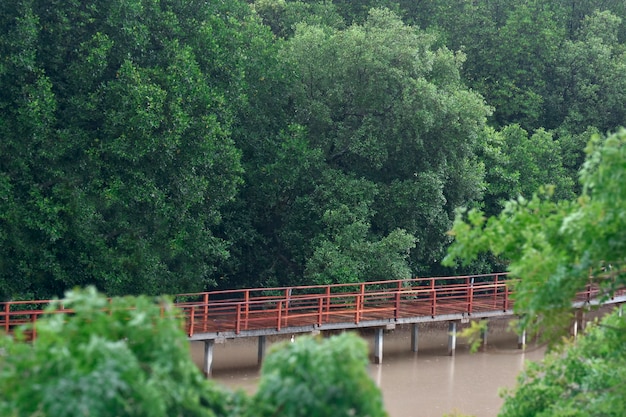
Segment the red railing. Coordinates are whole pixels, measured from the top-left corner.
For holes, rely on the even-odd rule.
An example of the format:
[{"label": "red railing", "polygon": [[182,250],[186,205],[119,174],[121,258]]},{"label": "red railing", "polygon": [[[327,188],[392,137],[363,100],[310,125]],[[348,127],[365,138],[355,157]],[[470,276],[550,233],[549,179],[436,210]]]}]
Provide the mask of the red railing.
[{"label": "red railing", "polygon": [[[367,325],[367,322],[398,321],[420,317],[432,317],[464,314],[468,316],[487,312],[508,311],[512,310],[511,290],[505,274],[487,274],[483,275],[426,278],[345,284],[229,290],[177,295],[174,299],[175,304],[183,312],[185,329],[189,337],[203,333],[230,333],[239,334],[246,331],[274,329],[280,331],[286,328],[340,324]],[[0,303],[0,328],[9,334],[19,325],[36,323],[50,300]],[[589,301],[601,295],[596,287],[590,286],[578,294],[575,301]],[[30,335],[36,338],[35,327],[31,326]],[[61,306],[57,313],[70,312]]]},{"label": "red railing", "polygon": [[416,317],[464,313],[468,315],[475,313],[493,311],[507,311],[511,309],[510,290],[505,274],[425,278],[319,286],[306,286],[218,291],[195,294],[182,294],[176,297],[176,305],[182,309],[187,320],[187,332],[190,337],[199,333],[233,332],[237,334],[243,331],[269,329],[281,330],[287,327],[321,326],[340,323],[352,323],[357,326],[362,323],[386,320],[398,320]]}]

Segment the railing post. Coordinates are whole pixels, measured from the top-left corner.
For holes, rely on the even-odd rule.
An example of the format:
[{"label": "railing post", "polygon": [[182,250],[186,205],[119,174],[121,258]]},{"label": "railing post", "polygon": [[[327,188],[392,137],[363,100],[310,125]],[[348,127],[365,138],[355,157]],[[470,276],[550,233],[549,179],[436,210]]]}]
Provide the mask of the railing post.
[{"label": "railing post", "polygon": [[5,304],[5,313],[4,311],[5,317],[5,321],[4,325],[5,329],[5,333],[9,334],[8,333],[10,329],[10,304],[11,303],[7,302]]},{"label": "railing post", "polygon": [[241,307],[242,307],[241,303],[237,303],[236,306],[236,324],[235,333],[238,334],[240,333],[241,329]]},{"label": "railing post", "polygon": [[189,337],[192,337],[194,333],[195,310],[195,306],[191,306],[189,316],[189,325],[188,332],[187,332]]},{"label": "railing post", "polygon": [[431,278],[431,286],[430,284],[431,290],[431,317],[434,318],[436,314],[436,297],[435,282],[434,278]]},{"label": "railing post", "polygon": [[203,331],[207,332],[208,328],[208,313],[209,293],[205,292],[203,296]]},{"label": "railing post", "polygon": [[356,303],[355,322],[357,325],[360,321],[362,315],[362,311],[364,302],[365,284],[361,282],[360,288],[360,292],[356,297]]},{"label": "railing post", "polygon": [[290,302],[292,293],[292,288],[287,288],[285,291],[285,316],[284,314],[285,326],[289,325],[288,324],[289,314],[291,306]]},{"label": "railing post", "polygon": [[509,289],[507,284],[505,284],[504,291],[504,295],[503,310],[505,313],[508,309],[508,305]]},{"label": "railing post", "polygon": [[330,320],[329,319],[330,312],[331,294],[331,287],[328,285],[326,288],[326,321]]},{"label": "railing post", "polygon": [[318,326],[321,326],[323,321],[323,297],[320,297],[318,300]]},{"label": "railing post", "polygon": [[360,299],[360,292],[354,295],[354,305],[355,317],[354,321],[356,325],[357,323],[358,325],[360,317],[359,316],[359,307],[361,302]]},{"label": "railing post", "polygon": [[245,306],[244,313],[245,311],[244,318],[244,329],[248,331],[249,317],[249,299],[250,301],[249,295],[249,291],[250,290],[246,289],[244,295],[245,302]]},{"label": "railing post", "polygon": [[499,275],[497,274],[495,275],[494,286],[494,308],[497,308],[497,301],[499,282]]},{"label": "railing post", "polygon": [[395,314],[394,316],[397,321],[399,317],[400,307],[401,297],[401,293],[403,285],[403,281],[398,281],[398,285],[395,302]]},{"label": "railing post", "polygon": [[281,329],[282,315],[282,301],[278,301],[277,309],[277,331],[280,331]]},{"label": "railing post", "polygon": [[37,314],[31,314],[32,333],[32,340],[30,341],[34,342],[37,336],[36,324],[37,320]]},{"label": "railing post", "polygon": [[469,315],[471,315],[473,311],[473,293],[474,291],[473,278],[466,278],[466,284],[468,293],[467,302],[467,311]]}]

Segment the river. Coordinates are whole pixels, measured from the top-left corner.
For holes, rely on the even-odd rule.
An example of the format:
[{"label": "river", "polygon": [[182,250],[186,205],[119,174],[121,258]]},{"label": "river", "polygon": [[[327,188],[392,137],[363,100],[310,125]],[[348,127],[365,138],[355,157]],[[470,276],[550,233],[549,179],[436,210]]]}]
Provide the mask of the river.
[{"label": "river", "polygon": [[[394,330],[385,333],[382,365],[370,365],[369,370],[371,376],[381,389],[385,405],[390,417],[441,417],[445,414],[455,411],[477,417],[496,417],[502,401],[498,394],[501,387],[514,387],[517,374],[523,369],[525,360],[540,361],[546,351],[543,347],[530,344],[525,352],[517,349],[517,336],[509,331],[505,320],[491,320],[486,350],[471,354],[466,343],[459,338],[455,356],[447,356],[447,323],[419,325],[419,348],[417,353],[411,352],[410,326],[399,326]],[[253,394],[258,382],[257,349],[257,338],[229,340],[214,347],[214,368],[212,378],[231,389],[242,389]],[[201,367],[203,350],[203,343],[191,343],[192,355],[196,363]],[[373,346],[373,336],[365,331],[362,335],[370,344],[370,352]],[[270,343],[281,340],[267,338]]]}]

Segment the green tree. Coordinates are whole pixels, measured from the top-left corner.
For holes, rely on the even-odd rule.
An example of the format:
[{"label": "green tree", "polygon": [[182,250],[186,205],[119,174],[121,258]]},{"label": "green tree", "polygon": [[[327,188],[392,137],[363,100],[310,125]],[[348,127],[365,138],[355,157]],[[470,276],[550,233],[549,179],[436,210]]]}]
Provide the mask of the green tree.
[{"label": "green tree", "polygon": [[489,84],[484,92],[488,102],[496,107],[495,118],[496,123],[501,126],[512,123],[518,123],[527,129],[535,129],[544,126],[544,99],[548,80],[554,58],[561,42],[565,38],[564,30],[556,18],[554,9],[541,0],[522,2],[509,12],[505,24],[497,30],[495,56],[492,57],[494,64],[490,65],[490,77],[499,81]]},{"label": "green tree", "polygon": [[570,199],[574,197],[574,174],[567,170],[563,160],[564,151],[559,140],[554,139],[553,134],[541,129],[530,135],[518,125],[510,125],[499,131],[492,131],[487,145],[482,155],[482,159],[486,166],[487,172],[486,180],[487,184],[484,201],[486,215],[494,215],[500,211],[507,200],[521,196],[529,198],[538,191],[541,186],[550,184],[554,187],[555,199]]},{"label": "green tree", "polygon": [[[564,129],[558,129],[555,133],[561,146],[563,166],[567,171],[567,175],[571,178],[578,178],[578,174],[583,165],[586,158],[585,148],[593,136],[599,134],[598,128],[590,127],[583,132],[578,134],[573,134]],[[581,191],[578,180],[575,189],[577,194]]]},{"label": "green tree", "polygon": [[[515,309],[523,318],[522,323],[534,330],[540,329],[553,338],[566,332],[572,315],[572,301],[576,293],[591,283],[600,287],[602,297],[607,298],[626,285],[624,249],[626,245],[623,232],[626,228],[623,212],[626,196],[626,188],[623,178],[626,173],[626,130],[623,129],[605,139],[595,135],[588,147],[588,155],[580,174],[582,189],[581,195],[575,200],[554,201],[549,192],[539,193],[529,200],[521,198],[509,202],[499,216],[487,219],[481,212],[474,210],[456,218],[452,233],[455,238],[445,262],[451,263],[458,259],[470,260],[486,250],[501,255],[510,261],[509,269],[515,278]],[[505,402],[500,414],[504,417],[559,416],[622,416],[624,411],[626,349],[624,350],[626,322],[620,314],[613,312],[575,343],[562,345],[542,363],[532,365],[520,375],[517,387],[505,393]]]},{"label": "green tree", "polygon": [[[459,70],[464,57],[434,46],[435,38],[402,23],[399,18],[387,10],[373,9],[364,25],[354,25],[343,31],[321,26],[301,25],[287,43],[284,57],[295,65],[298,77],[292,91],[296,122],[305,127],[309,145],[320,152],[326,167],[314,194],[302,197],[309,201],[319,200],[328,189],[341,188],[332,194],[343,198],[330,197],[319,213],[327,220],[332,213],[333,225],[344,224],[345,232],[322,233],[323,242],[312,236],[317,248],[336,245],[340,235],[362,236],[361,227],[369,227],[369,242],[376,242],[402,230],[415,238],[415,247],[411,252],[410,265],[413,273],[424,272],[441,259],[447,241],[445,236],[454,208],[480,197],[482,190],[483,167],[475,157],[489,109],[480,96],[466,89],[460,81]],[[345,214],[338,224],[338,213]]]},{"label": "green tree", "polygon": [[446,259],[447,264],[463,258],[464,263],[476,257],[479,252],[490,251],[509,260],[512,275],[521,279],[515,286],[516,308],[527,317],[528,322],[534,321],[548,329],[563,330],[563,320],[570,316],[572,300],[576,292],[582,290],[590,281],[600,286],[607,296],[626,283],[624,272],[624,247],[626,243],[620,236],[626,225],[622,214],[626,191],[622,177],[626,159],[626,131],[622,129],[605,140],[596,135],[589,145],[588,157],[580,174],[582,187],[581,195],[577,199],[556,201],[552,199],[549,188],[536,194],[530,199],[521,198],[509,201],[498,216],[487,219],[480,211],[471,210],[465,215],[457,216],[452,232],[455,240]]},{"label": "green tree", "polygon": [[345,24],[344,19],[340,16],[334,3],[328,0],[308,2],[304,1],[268,0],[255,0],[252,6],[255,11],[261,16],[263,23],[269,26],[277,37],[283,38],[287,38],[293,35],[297,24],[304,23],[315,25],[320,24],[341,29],[345,28]]},{"label": "green tree", "polygon": [[[368,373],[368,349],[365,341],[352,333],[325,339],[300,336],[295,342],[272,347],[263,364],[258,390],[253,397],[241,391],[234,393],[205,378],[191,359],[188,340],[182,329],[181,312],[166,299],[152,299],[145,296],[106,298],[90,288],[68,292],[65,299],[53,302],[34,327],[21,327],[13,337],[0,335],[0,414],[9,417],[98,417],[139,416],[144,417],[279,416],[314,416],[351,415],[365,417],[386,416],[380,391]],[[38,336],[34,342],[28,339],[34,330]]]},{"label": "green tree", "polygon": [[626,124],[626,114],[622,104],[626,98],[626,50],[623,43],[618,42],[618,32],[623,19],[609,12],[601,12],[588,16],[581,21],[581,26],[574,38],[566,41],[562,44],[556,57],[554,69],[554,77],[551,82],[546,104],[551,114],[547,122],[554,126],[562,125],[570,134],[580,134],[591,125],[603,132],[613,130]]},{"label": "green tree", "polygon": [[[553,3],[558,7],[559,19],[563,21],[568,31],[568,38],[573,39],[576,33],[581,27],[585,18],[592,15],[597,12],[609,11],[616,16],[626,17],[626,4],[619,0],[558,0]],[[626,26],[622,25],[619,31],[621,41],[626,40]]]},{"label": "green tree", "polygon": [[567,342],[551,353],[540,363],[529,363],[524,371],[520,374],[516,388],[504,392],[504,404],[499,413],[499,417],[533,417],[537,416],[570,417],[604,416],[617,417],[625,415],[626,405],[623,399],[626,394],[626,356],[624,346],[626,342],[626,321],[616,313],[612,313],[591,327],[583,336],[574,342]]},{"label": "green tree", "polygon": [[[400,1],[400,9],[405,21],[413,22],[428,31],[438,33],[447,48],[463,51],[468,58],[461,72],[469,86],[482,94],[495,109],[493,120],[498,128],[515,123],[530,131],[543,127],[548,130],[557,129],[566,121],[570,134],[579,134],[589,126],[596,126],[603,132],[624,124],[619,105],[615,105],[623,91],[621,77],[624,72],[620,65],[626,31],[626,7],[623,1],[560,0],[552,2],[508,0],[483,1],[441,0],[436,2],[420,1]],[[586,36],[593,27],[593,37]]]},{"label": "green tree", "polygon": [[0,298],[22,295],[45,298],[77,285],[93,284],[110,294],[165,293],[200,290],[215,283],[215,268],[228,254],[228,241],[215,235],[225,204],[234,197],[241,178],[240,154],[231,137],[235,110],[245,103],[248,87],[244,63],[251,60],[250,45],[260,25],[245,2],[168,1],[94,1],[88,5],[75,2],[51,3],[39,0],[19,0],[0,4],[0,86],[0,190]]},{"label": "green tree", "polygon": [[234,135],[242,154],[245,181],[236,200],[229,204],[222,227],[223,236],[231,239],[230,258],[224,263],[222,283],[229,286],[256,286],[340,282],[405,278],[427,271],[441,259],[448,240],[445,234],[455,207],[481,197],[484,170],[476,155],[489,109],[480,96],[467,90],[460,81],[459,69],[464,57],[435,46],[435,39],[407,25],[387,10],[374,10],[367,23],[342,30],[330,25],[303,23],[297,26],[294,34],[267,47],[269,40],[256,48],[269,51],[279,48],[277,55],[268,54],[253,76],[263,80],[258,95],[249,94],[245,113],[237,119]]},{"label": "green tree", "polygon": [[204,377],[191,359],[188,342],[181,328],[179,312],[165,299],[158,303],[146,297],[131,297],[107,299],[92,289],[70,291],[62,302],[62,307],[72,310],[71,314],[53,313],[60,305],[58,301],[49,306],[49,314],[38,321],[36,326],[37,338],[32,344],[25,339],[32,329],[20,330],[14,339],[2,334],[0,342],[0,412],[3,416],[12,417],[40,416],[44,417],[125,416],[159,417],[184,416],[228,416],[245,403],[245,397],[235,396]]},{"label": "green tree", "polygon": [[257,392],[254,396],[250,416],[274,416],[278,415],[287,417],[298,416],[337,416],[342,415],[380,417],[387,415],[383,407],[382,395],[367,372],[368,358],[366,341],[353,334],[348,333],[327,339],[307,337],[297,338],[295,342],[284,344],[270,354],[266,359],[261,370],[261,378]]},{"label": "green tree", "polygon": [[403,2],[401,8],[406,11],[406,19],[413,21],[427,30],[438,33],[447,47],[456,51],[462,51],[468,58],[461,72],[468,85],[485,96],[486,101],[495,108],[492,120],[498,127],[516,123],[528,130],[534,130],[542,126],[544,112],[543,103],[547,80],[554,58],[554,54],[565,35],[565,31],[556,16],[556,7],[550,3],[538,1],[500,0],[480,1],[443,0],[435,2]]}]

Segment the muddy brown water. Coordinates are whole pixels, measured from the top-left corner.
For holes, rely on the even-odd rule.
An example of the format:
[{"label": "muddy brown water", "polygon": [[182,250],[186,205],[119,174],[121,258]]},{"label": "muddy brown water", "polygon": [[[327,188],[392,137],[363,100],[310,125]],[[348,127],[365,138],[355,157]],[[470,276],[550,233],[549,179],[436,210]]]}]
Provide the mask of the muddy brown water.
[{"label": "muddy brown water", "polygon": [[[419,326],[419,348],[417,353],[411,352],[411,326],[400,326],[384,335],[382,365],[369,365],[369,373],[382,392],[385,405],[390,417],[439,417],[455,411],[477,417],[495,417],[503,402],[498,393],[504,387],[514,388],[518,373],[523,369],[525,361],[538,361],[544,357],[545,347],[530,343],[525,351],[517,350],[517,336],[509,330],[507,320],[490,320],[487,346],[486,350],[471,355],[467,343],[458,338],[455,356],[447,356],[447,323],[435,323]],[[232,389],[242,389],[251,394],[255,391],[259,378],[259,368],[257,364],[257,338],[229,339],[214,345],[213,379]],[[203,342],[193,342],[191,346],[192,357],[198,366],[202,366]],[[373,352],[373,332],[363,331],[359,334],[370,344],[370,352]],[[285,339],[268,337],[268,347]]]}]

